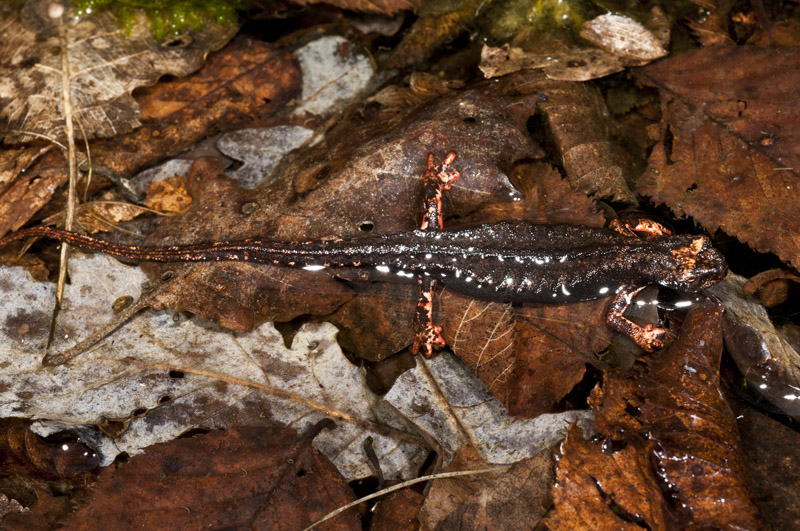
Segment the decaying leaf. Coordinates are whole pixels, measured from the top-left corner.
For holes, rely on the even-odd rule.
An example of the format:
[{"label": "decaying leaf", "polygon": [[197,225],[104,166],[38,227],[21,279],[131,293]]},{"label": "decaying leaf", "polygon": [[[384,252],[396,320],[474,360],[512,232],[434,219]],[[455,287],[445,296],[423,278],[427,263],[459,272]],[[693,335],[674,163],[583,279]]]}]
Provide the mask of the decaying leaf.
[{"label": "decaying leaf", "polygon": [[695,38],[704,46],[727,45],[733,45],[734,41],[730,36],[728,31],[729,17],[730,13],[725,4],[711,0],[693,0],[692,3],[697,4],[699,8],[697,16],[688,20],[687,24]]},{"label": "decaying leaf", "polygon": [[[98,13],[77,20],[68,15],[64,17],[70,64],[69,82],[74,115],[89,138],[115,136],[132,130],[141,125],[138,106],[130,93],[136,87],[153,84],[163,74],[184,76],[200,67],[206,54],[223,46],[236,32],[236,25],[221,26],[210,21],[198,30],[192,30],[188,45],[181,47],[165,47],[153,38],[149,25],[143,15],[128,36],[110,13]],[[6,58],[0,65],[0,77],[3,81],[3,90],[0,96],[0,135],[9,143],[24,142],[33,139],[27,132],[43,134],[59,140],[63,135],[62,60],[60,54],[52,51],[61,49],[58,38],[58,19],[50,18],[48,12],[50,2],[43,0],[29,0],[18,13],[5,13],[3,45],[0,49],[0,57]]]},{"label": "decaying leaf", "polygon": [[373,510],[372,529],[376,531],[393,531],[399,529],[415,529],[418,523],[419,510],[425,499],[423,495],[412,489],[402,489],[382,497],[376,504]]},{"label": "decaying leaf", "polygon": [[461,0],[451,3],[430,3],[425,5],[425,10],[404,37],[401,43],[395,48],[386,68],[404,68],[423,63],[426,59],[430,58],[437,49],[455,39],[475,17],[479,10],[481,3],[477,0]]},{"label": "decaying leaf", "polygon": [[624,164],[619,149],[611,139],[609,114],[600,92],[590,85],[547,80],[540,74],[529,72],[517,74],[511,82],[525,91],[535,91],[546,94],[547,101],[541,103],[540,108],[544,113],[568,179],[573,189],[598,197],[604,197],[633,204],[636,198],[628,187],[627,180],[630,169]]},{"label": "decaying leaf", "polygon": [[794,430],[767,416],[747,407],[738,409],[734,407],[737,417],[741,447],[752,482],[754,499],[760,510],[768,529],[792,529],[800,519],[800,504],[796,494],[797,486],[800,482],[800,435]]},{"label": "decaying leaf", "polygon": [[340,8],[350,10],[385,14],[386,15],[394,15],[401,11],[406,10],[413,11],[420,7],[421,0],[293,0],[293,3],[303,5],[311,5],[320,3],[332,5]]},{"label": "decaying leaf", "polygon": [[760,302],[766,307],[770,307],[779,305],[789,300],[792,287],[800,285],[800,274],[788,268],[777,268],[761,272],[748,280],[745,284],[743,288],[744,293],[748,295],[756,295]]},{"label": "decaying leaf", "polygon": [[301,100],[293,115],[306,119],[308,114],[322,116],[329,115],[352,101],[369,85],[375,74],[374,67],[367,54],[360,46],[340,36],[328,36],[313,41],[294,52],[303,73],[303,84]]},{"label": "decaying leaf", "polygon": [[786,414],[800,418],[800,355],[789,340],[772,323],[766,310],[754,297],[746,295],[743,291],[745,279],[730,272],[725,280],[713,288],[712,292],[720,298],[726,309],[724,318],[725,342],[727,349],[740,371],[754,391],[764,397]]},{"label": "decaying leaf", "polygon": [[[517,462],[504,472],[490,475],[486,474],[434,480],[420,513],[420,521],[426,529],[450,529],[471,530],[488,529],[521,530],[534,528],[550,504],[549,488],[553,480],[553,456],[551,451],[543,451],[534,457]],[[486,468],[487,464],[479,458],[471,447],[464,447],[446,470],[468,470]]]},{"label": "decaying leaf", "polygon": [[561,448],[562,457],[558,461],[556,481],[552,493],[556,509],[547,516],[547,526],[554,531],[581,529],[617,529],[634,530],[646,527],[653,529],[666,529],[671,520],[661,500],[662,494],[651,470],[650,455],[653,449],[652,445],[640,440],[626,441],[621,449],[603,448],[598,444],[585,441],[578,430],[572,428]]},{"label": "decaying leaf", "polygon": [[[195,319],[173,318],[170,314],[149,312],[138,316],[102,344],[65,366],[41,368],[42,348],[46,339],[53,286],[31,280],[22,268],[2,268],[0,272],[4,304],[0,340],[3,371],[0,375],[0,415],[50,419],[37,428],[41,434],[63,429],[63,425],[119,425],[123,429],[108,436],[89,429],[81,434],[95,447],[106,465],[120,452],[137,453],[146,446],[172,439],[187,430],[198,427],[229,427],[231,420],[254,408],[261,410],[262,423],[289,425],[302,431],[326,416],[337,421],[337,429],[321,433],[314,442],[349,479],[372,475],[360,444],[370,435],[386,478],[413,477],[428,452],[419,436],[390,408],[367,389],[363,374],[345,359],[335,341],[336,330],[328,324],[308,324],[296,334],[291,350],[286,348],[280,334],[268,323],[247,336],[232,334]],[[57,335],[80,341],[96,323],[108,321],[114,300],[123,295],[137,296],[145,277],[140,271],[103,256],[89,257],[76,256],[70,261],[72,285],[68,286]]]},{"label": "decaying leaf", "polygon": [[[79,227],[89,233],[94,233],[114,230],[118,223],[122,221],[128,221],[150,210],[138,205],[115,200],[101,200],[81,204],[77,209],[76,220]],[[47,219],[45,223],[57,223],[63,221],[63,213]]]},{"label": "decaying leaf", "polygon": [[605,316],[608,304],[607,299],[556,306],[546,305],[535,305],[518,309],[515,318],[515,330],[517,357],[513,376],[509,384],[509,411],[517,417],[531,417],[550,411],[584,376],[586,364],[597,361],[596,354],[607,348],[612,335],[605,322]]},{"label": "decaying leaf", "polygon": [[546,75],[548,79],[562,81],[586,81],[599,78],[622,71],[625,67],[625,61],[620,57],[598,49],[577,49],[561,50],[545,53],[527,52],[520,48],[506,44],[500,47],[483,46],[480,68],[486,78],[492,78],[506,75],[523,70],[534,69],[541,69]]},{"label": "decaying leaf", "polygon": [[[736,443],[736,420],[720,393],[718,369],[722,348],[721,328],[722,306],[704,300],[689,312],[677,340],[662,351],[648,356],[640,372],[608,371],[602,388],[595,388],[590,401],[596,414],[595,427],[603,440],[589,443],[577,440],[577,433],[570,434],[557,468],[557,481],[553,494],[556,504],[552,528],[573,529],[577,526],[639,528],[644,524],[652,528],[664,528],[667,507],[680,528],[761,528],[761,520],[751,498],[744,461]],[[588,498],[582,494],[584,489],[590,489]]]},{"label": "decaying leaf", "polygon": [[406,419],[428,435],[440,445],[440,455],[444,465],[448,464],[458,450],[470,443],[484,462],[495,464],[510,464],[535,455],[562,439],[569,424],[578,423],[587,433],[592,415],[587,411],[569,411],[557,414],[544,414],[536,418],[516,421],[507,415],[501,403],[489,392],[466,366],[450,354],[442,353],[431,359],[418,358],[417,367],[402,374],[384,399],[398,410]]},{"label": "decaying leaf", "polygon": [[509,390],[508,384],[514,373],[516,362],[516,353],[514,327],[514,312],[511,305],[477,300],[454,293],[445,291],[442,303],[448,310],[443,315],[442,323],[445,340],[453,351],[503,404],[507,405]]},{"label": "decaying leaf", "polygon": [[[112,139],[97,139],[90,142],[93,164],[124,177],[130,177],[167,156],[181,153],[214,131],[235,129],[245,123],[252,127],[261,123],[295,97],[301,89],[300,71],[296,60],[291,53],[254,40],[235,41],[222,52],[211,55],[205,67],[190,77],[160,82],[154,86],[139,89],[136,102],[141,108],[141,120],[145,124],[132,132]],[[51,152],[30,163],[31,155],[27,154],[19,161],[30,160],[14,166],[13,181],[0,198],[0,234],[17,229],[27,222],[52,196],[54,192],[66,179],[65,161],[58,149]]]},{"label": "decaying leaf", "polygon": [[[354,496],[346,482],[326,458],[313,450],[309,438],[299,438],[293,429],[262,426],[252,426],[212,432],[148,447],[146,454],[136,456],[117,469],[105,468],[82,505],[63,523],[69,528],[95,527],[101,520],[106,527],[117,529],[146,528],[174,529],[207,526],[211,523],[220,528],[264,528],[286,530],[303,529],[329,512],[353,500]],[[330,521],[329,529],[360,529],[359,518],[352,508]]]},{"label": "decaying leaf", "polygon": [[486,78],[502,76],[523,70],[542,70],[548,79],[556,81],[587,81],[603,77],[623,70],[629,66],[639,66],[666,55],[669,41],[669,24],[663,12],[658,8],[654,8],[645,26],[626,16],[612,13],[601,15],[585,23],[580,35],[600,48],[550,46],[545,49],[527,50],[508,44],[498,47],[483,45],[480,68]]},{"label": "decaying leaf", "polygon": [[639,192],[667,205],[678,216],[691,216],[708,230],[721,229],[762,252],[771,252],[796,267],[800,267],[800,196],[797,185],[800,156],[796,148],[796,140],[800,134],[800,108],[795,90],[800,82],[800,49],[794,48],[780,50],[749,47],[723,47],[697,50],[648,67],[640,73],[641,80],[660,89],[665,112],[659,142],[652,151],[648,169],[639,182]]}]

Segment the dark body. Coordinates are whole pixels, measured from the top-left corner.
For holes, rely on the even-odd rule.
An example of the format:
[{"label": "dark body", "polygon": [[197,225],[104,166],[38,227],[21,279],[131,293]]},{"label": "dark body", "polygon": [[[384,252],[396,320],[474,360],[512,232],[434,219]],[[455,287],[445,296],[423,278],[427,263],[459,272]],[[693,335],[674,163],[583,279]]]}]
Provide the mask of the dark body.
[{"label": "dark body", "polygon": [[694,292],[722,280],[727,269],[724,259],[705,236],[656,236],[646,239],[624,235],[613,230],[560,224],[535,225],[524,222],[500,222],[456,230],[440,231],[414,231],[384,236],[304,242],[279,242],[254,239],[230,242],[167,247],[137,247],[116,245],[96,238],[44,227],[23,230],[0,239],[0,247],[14,240],[38,236],[64,241],[72,245],[134,260],[168,262],[239,261],[273,264],[311,269],[340,266],[374,267],[382,274],[414,278],[420,275],[430,276],[453,290],[482,299],[495,301],[556,303],[595,299],[655,283],[684,291]]}]

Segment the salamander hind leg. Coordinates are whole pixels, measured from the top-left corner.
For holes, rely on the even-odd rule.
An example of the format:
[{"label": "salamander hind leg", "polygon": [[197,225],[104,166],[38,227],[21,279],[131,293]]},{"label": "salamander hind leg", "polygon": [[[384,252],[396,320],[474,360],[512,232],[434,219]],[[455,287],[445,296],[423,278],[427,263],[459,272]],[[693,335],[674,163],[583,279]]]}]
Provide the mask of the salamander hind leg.
[{"label": "salamander hind leg", "polygon": [[622,289],[613,299],[606,316],[606,323],[613,329],[631,338],[639,347],[648,352],[652,352],[659,349],[663,348],[667,333],[666,329],[649,324],[642,326],[636,324],[624,317],[624,313],[635,295],[644,288],[632,290]]}]

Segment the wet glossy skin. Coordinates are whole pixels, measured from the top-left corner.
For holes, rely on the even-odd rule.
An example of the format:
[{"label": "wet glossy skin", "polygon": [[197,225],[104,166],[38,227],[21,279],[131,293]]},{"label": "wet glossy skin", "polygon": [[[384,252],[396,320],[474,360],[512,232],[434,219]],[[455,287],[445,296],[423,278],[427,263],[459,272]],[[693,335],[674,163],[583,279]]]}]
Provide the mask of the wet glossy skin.
[{"label": "wet glossy skin", "polygon": [[558,303],[594,299],[612,295],[621,290],[657,283],[682,291],[694,292],[720,281],[728,270],[725,261],[704,236],[656,236],[648,239],[626,236],[612,230],[568,225],[534,225],[523,222],[501,222],[463,229],[438,232],[420,230],[392,235],[320,242],[277,242],[258,240],[172,247],[127,247],[114,245],[94,238],[46,228],[29,229],[0,239],[0,248],[13,240],[34,236],[48,237],[115,256],[145,261],[177,262],[186,261],[243,261],[276,264],[314,270],[338,266],[372,267],[381,275],[413,278],[417,275],[431,276],[456,291],[485,300]]}]

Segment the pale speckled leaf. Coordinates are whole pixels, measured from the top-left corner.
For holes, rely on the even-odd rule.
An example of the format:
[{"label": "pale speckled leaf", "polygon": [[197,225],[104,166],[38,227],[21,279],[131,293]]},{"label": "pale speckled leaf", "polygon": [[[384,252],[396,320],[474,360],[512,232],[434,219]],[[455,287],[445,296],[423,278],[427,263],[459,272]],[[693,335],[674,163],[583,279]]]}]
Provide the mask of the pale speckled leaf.
[{"label": "pale speckled leaf", "polygon": [[[99,13],[77,19],[68,13],[64,17],[71,75],[69,79],[74,115],[88,137],[108,137],[127,132],[139,126],[139,107],[130,94],[137,87],[154,84],[164,73],[183,77],[200,67],[207,53],[222,47],[236,32],[236,25],[221,26],[207,21],[200,30],[190,30],[178,45],[157,41],[152,35],[149,24],[142,14],[128,36],[111,14]],[[23,132],[44,134],[54,138],[63,138],[62,60],[57,29],[57,19],[48,18],[49,0],[29,0],[18,13],[10,10],[0,15],[0,30],[4,36],[0,44],[0,137],[5,136],[6,142],[24,142],[32,138]]]},{"label": "pale speckled leaf", "polygon": [[365,52],[356,45],[340,36],[331,36],[315,40],[295,52],[303,73],[303,89],[301,102],[295,111],[294,115],[315,114],[329,114],[332,109],[349,103],[368,87],[374,76],[374,70],[371,62]]},{"label": "pale speckled leaf", "polygon": [[584,23],[581,36],[603,49],[617,56],[634,61],[652,61],[667,54],[668,50],[665,45],[658,36],[638,22],[626,16],[611,13],[607,13]]},{"label": "pale speckled leaf", "polygon": [[563,439],[570,424],[577,423],[586,434],[592,432],[593,415],[590,411],[576,410],[555,414],[545,414],[531,419],[517,420],[508,416],[504,407],[460,360],[450,354],[442,353],[431,359],[418,358],[417,367],[402,374],[384,398],[421,430],[428,433],[442,447],[445,467],[459,448],[470,443],[485,462],[497,464],[510,464],[532,456]]},{"label": "pale speckled leaf", "polygon": [[268,128],[243,129],[225,134],[217,140],[217,146],[221,152],[244,163],[240,168],[227,172],[227,175],[237,181],[243,188],[253,189],[261,185],[267,179],[278,164],[287,153],[299,147],[312,137],[313,130],[298,126],[277,126]]},{"label": "pale speckled leaf", "polygon": [[[48,420],[37,424],[38,433],[46,434],[65,426],[100,424],[113,418],[130,426],[114,439],[85,430],[81,432],[84,439],[95,444],[106,466],[122,451],[133,455],[146,446],[172,439],[189,429],[225,426],[232,410],[243,410],[255,402],[269,415],[263,421],[288,425],[302,432],[326,416],[334,419],[338,427],[323,431],[313,442],[349,480],[373,474],[361,444],[370,435],[386,478],[413,478],[428,453],[415,431],[393,410],[367,389],[362,371],[348,362],[335,341],[336,328],[329,324],[309,324],[299,330],[290,349],[285,348],[281,335],[268,323],[249,334],[230,333],[199,319],[176,318],[166,312],[142,312],[96,348],[63,366],[45,368],[40,365],[53,297],[52,285],[31,280],[23,268],[1,268],[0,293],[4,300],[0,324],[0,415]],[[139,269],[125,266],[108,257],[75,255],[70,262],[70,279],[58,328],[59,348],[69,347],[64,340],[75,341],[84,338],[92,328],[110,320],[112,302],[122,295],[138,296],[144,276]]]}]

